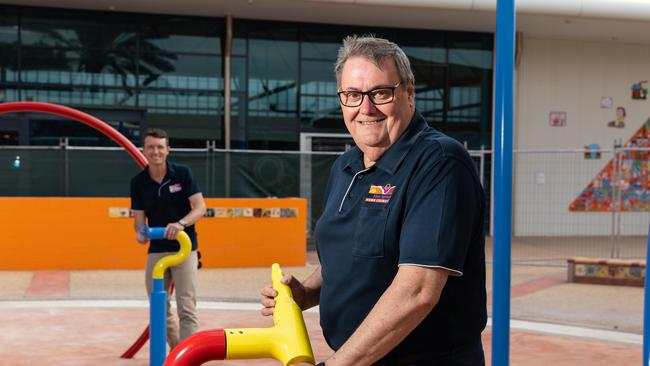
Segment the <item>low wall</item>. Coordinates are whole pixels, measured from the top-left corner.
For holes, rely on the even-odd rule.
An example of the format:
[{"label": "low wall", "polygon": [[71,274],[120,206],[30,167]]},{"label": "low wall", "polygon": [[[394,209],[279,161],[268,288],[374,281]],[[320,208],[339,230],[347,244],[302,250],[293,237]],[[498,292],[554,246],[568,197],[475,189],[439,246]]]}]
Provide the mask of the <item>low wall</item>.
[{"label": "low wall", "polygon": [[[5,197],[0,199],[0,220],[4,227],[1,246],[0,270],[91,269],[140,269],[144,267],[147,246],[138,244],[133,229],[133,219],[129,217],[130,202],[128,198],[59,198]],[[203,266],[207,268],[267,266],[277,262],[284,266],[304,265],[306,260],[306,200],[299,198],[284,199],[206,199],[209,215],[196,224]]]}]

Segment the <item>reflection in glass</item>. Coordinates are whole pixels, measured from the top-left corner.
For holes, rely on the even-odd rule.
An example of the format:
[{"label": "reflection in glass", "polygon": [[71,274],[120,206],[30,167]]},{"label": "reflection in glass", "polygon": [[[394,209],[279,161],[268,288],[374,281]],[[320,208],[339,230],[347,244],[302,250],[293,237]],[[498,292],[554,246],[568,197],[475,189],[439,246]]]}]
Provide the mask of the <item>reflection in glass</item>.
[{"label": "reflection in glass", "polygon": [[450,89],[449,108],[448,117],[449,123],[480,123],[481,118],[480,113],[481,91],[479,87],[473,87],[453,87]]},{"label": "reflection in glass", "polygon": [[18,21],[16,16],[6,16],[2,15],[0,18],[0,46],[5,46],[14,45],[18,43]]},{"label": "reflection in glass", "polygon": [[[168,68],[164,73],[160,72],[156,78],[152,79],[146,75],[140,75],[141,86],[169,89],[216,90],[223,90],[223,78],[220,77],[221,71],[221,56],[176,54],[174,60],[170,60],[167,64]],[[156,58],[156,54],[145,54],[145,58]]]},{"label": "reflection in glass", "polygon": [[169,90],[142,90],[139,96],[139,106],[147,108],[148,112],[153,113],[164,113],[180,115],[218,115],[222,114],[223,108],[223,98],[220,93],[212,92],[196,92]]},{"label": "reflection in glass", "polygon": [[340,43],[333,43],[311,42],[305,41],[301,43],[301,58],[306,59],[313,59],[328,60],[332,62],[336,61],[337,54],[340,47]]},{"label": "reflection in glass", "polygon": [[246,57],[232,57],[231,62],[231,89],[233,92],[238,91],[245,91],[247,82],[246,79]]},{"label": "reflection in glass", "polygon": [[118,60],[123,57],[129,65],[123,65],[129,69],[134,69],[135,65],[133,61],[116,52],[105,51],[97,60],[89,60],[90,55],[82,50],[66,50],[46,48],[24,48],[22,56],[22,81],[29,83],[76,85],[108,87],[126,87],[130,88],[135,86],[135,76],[128,71],[116,73],[111,60]]},{"label": "reflection in glass", "polygon": [[321,128],[328,129],[340,129],[344,128],[342,121],[342,115],[338,97],[334,96],[317,96],[301,95],[301,120],[303,129],[317,129]]},{"label": "reflection in glass", "polygon": [[297,42],[273,40],[259,40],[255,39],[249,41],[250,54],[248,58],[249,68],[248,93],[249,115],[256,116],[295,116],[297,111],[296,101],[298,69],[297,64],[297,56],[298,46]]},{"label": "reflection in glass", "polygon": [[136,35],[134,26],[111,20],[116,18],[92,19],[82,19],[50,17],[30,17],[24,16],[21,21],[21,41],[23,45],[47,47],[66,48],[122,49],[127,48],[134,50],[136,45]]},{"label": "reflection in glass", "polygon": [[449,49],[449,63],[488,70],[492,70],[492,51],[488,50],[456,49]]},{"label": "reflection in glass", "polygon": [[18,82],[18,52],[16,48],[12,47],[0,47],[0,82]]},{"label": "reflection in glass", "polygon": [[402,48],[409,58],[412,63],[419,61],[423,62],[441,64],[445,64],[447,61],[447,49],[440,47],[412,47],[406,46]]},{"label": "reflection in glass", "polygon": [[221,40],[220,35],[222,31],[222,22],[211,19],[188,19],[175,17],[164,19],[158,19],[150,21],[150,23],[143,26],[142,37],[144,41],[153,45],[159,50],[175,53],[186,53],[221,54]]},{"label": "reflection in glass", "polygon": [[[300,117],[302,129],[316,129],[320,128],[335,129],[340,129],[344,127],[341,121],[342,117],[338,97],[336,97],[337,89],[336,79],[333,70],[333,61],[303,60],[301,63],[301,95],[300,102],[301,108]],[[315,50],[315,46],[320,44],[311,44],[311,48]],[[317,52],[313,51],[310,53],[314,54]]]},{"label": "reflection in glass", "polygon": [[247,53],[246,44],[247,46],[247,40],[242,38],[233,37],[232,50],[232,55],[235,56],[245,56]]},{"label": "reflection in glass", "polygon": [[135,92],[132,90],[116,89],[98,88],[76,87],[75,88],[51,86],[43,86],[39,89],[31,88],[22,90],[22,101],[46,101],[52,103],[67,105],[74,105],[115,107],[119,106],[124,107],[135,107]]}]

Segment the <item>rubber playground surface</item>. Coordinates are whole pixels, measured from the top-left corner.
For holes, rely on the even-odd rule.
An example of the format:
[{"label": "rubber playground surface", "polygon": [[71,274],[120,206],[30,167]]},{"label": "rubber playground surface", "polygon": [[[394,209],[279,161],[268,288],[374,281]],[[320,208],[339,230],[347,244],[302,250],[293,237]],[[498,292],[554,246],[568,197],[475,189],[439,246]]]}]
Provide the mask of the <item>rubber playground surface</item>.
[{"label": "rubber playground surface", "polygon": [[[132,359],[119,359],[120,354],[129,347],[147,321],[147,309],[67,308],[26,308],[0,311],[0,323],[4,329],[0,339],[2,346],[0,364],[17,366],[38,365],[66,366],[87,365],[141,366],[148,365],[148,344]],[[572,337],[547,335],[539,333],[514,331],[511,335],[511,365],[641,365],[641,347],[612,342],[596,341]],[[264,327],[273,325],[268,319],[262,319],[256,311],[200,310],[201,328],[208,329],[227,327]],[[324,341],[319,327],[317,314],[307,313],[305,318],[316,358],[322,360],[332,353]],[[208,365],[279,365],[275,360],[242,360],[238,361],[212,361]],[[489,361],[491,332],[488,328],[483,336],[486,355]]]},{"label": "rubber playground surface", "polygon": [[[131,359],[120,359],[120,355],[134,342],[148,323],[148,307],[143,287],[142,270],[127,271],[0,271],[0,365],[15,366],[30,365],[89,365],[142,366],[148,364],[148,343]],[[565,269],[558,267],[516,267],[512,269],[511,308],[510,364],[531,366],[542,365],[640,365],[642,361],[643,288],[566,283]],[[202,269],[199,273],[199,315],[201,330],[209,329],[272,326],[272,320],[261,316],[257,300],[259,289],[270,281],[270,270],[266,268],[233,269]],[[318,312],[311,311],[304,314],[316,360],[323,360],[332,353],[323,338],[318,322]],[[280,365],[275,360],[244,360],[240,361],[213,361],[207,365]],[[306,266],[284,268],[285,272],[290,272],[302,279],[314,269],[313,257]],[[491,329],[489,325],[483,335],[487,364],[490,364],[491,344]],[[492,277],[488,268],[488,283]]]}]

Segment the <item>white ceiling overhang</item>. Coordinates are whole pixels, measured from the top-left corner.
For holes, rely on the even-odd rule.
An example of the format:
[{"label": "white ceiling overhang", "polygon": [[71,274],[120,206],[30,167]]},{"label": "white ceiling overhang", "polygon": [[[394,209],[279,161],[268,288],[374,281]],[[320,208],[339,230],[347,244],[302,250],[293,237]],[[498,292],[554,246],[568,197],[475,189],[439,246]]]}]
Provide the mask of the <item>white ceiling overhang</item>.
[{"label": "white ceiling overhang", "polygon": [[[228,15],[239,18],[276,20],[374,26],[493,32],[495,28],[495,14],[496,0],[184,0],[180,1],[160,0],[153,2],[146,0],[0,0],[6,4],[99,10],[222,17]],[[532,37],[650,44],[650,0],[520,0],[515,2],[517,7],[517,29]]]}]

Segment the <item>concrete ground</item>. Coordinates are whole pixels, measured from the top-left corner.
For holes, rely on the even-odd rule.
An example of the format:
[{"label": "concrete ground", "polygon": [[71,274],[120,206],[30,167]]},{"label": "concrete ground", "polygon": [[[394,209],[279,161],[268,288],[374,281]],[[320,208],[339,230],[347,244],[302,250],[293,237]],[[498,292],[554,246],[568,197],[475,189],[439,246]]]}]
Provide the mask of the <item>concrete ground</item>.
[{"label": "concrete ground", "polygon": [[[146,365],[148,361],[148,344],[131,360],[120,359],[119,355],[132,344],[148,323],[148,309],[141,270],[117,271],[0,271],[0,365],[134,365]],[[642,360],[643,288],[634,287],[576,284],[566,282],[566,269],[562,267],[514,266],[512,270],[510,365],[640,365]],[[234,269],[203,269],[199,271],[199,315],[202,329],[270,326],[272,321],[259,315],[259,289],[270,281],[270,268],[238,268]],[[306,312],[305,317],[316,358],[321,361],[332,352],[324,342],[318,323],[318,312]],[[318,261],[310,251],[307,265],[300,267],[287,267],[282,269],[304,279],[315,267]],[[278,361],[268,360],[211,362],[210,365],[278,365]],[[491,352],[491,329],[489,325],[483,336],[488,364]],[[488,266],[488,289],[492,289],[491,266]]]}]

